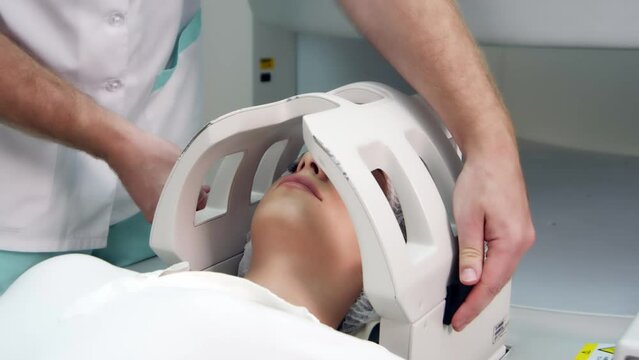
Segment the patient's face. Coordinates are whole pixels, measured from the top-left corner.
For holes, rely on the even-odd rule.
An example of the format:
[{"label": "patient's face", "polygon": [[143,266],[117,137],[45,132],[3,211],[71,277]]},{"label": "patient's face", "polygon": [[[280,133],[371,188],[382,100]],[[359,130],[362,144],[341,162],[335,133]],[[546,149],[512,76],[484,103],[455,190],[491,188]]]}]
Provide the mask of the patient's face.
[{"label": "patient's face", "polygon": [[[294,304],[307,307],[326,324],[337,327],[362,290],[362,272],[360,252],[353,224],[345,206],[336,189],[308,152],[300,158],[293,174],[284,177],[275,182],[267,192],[256,209],[251,225],[253,250],[251,264],[246,277],[265,286]],[[385,174],[379,169],[371,172],[383,191],[388,197],[390,185]]]},{"label": "patient's face", "polygon": [[266,254],[271,257],[283,256],[287,262],[296,261],[309,273],[318,273],[330,277],[338,276],[361,282],[361,263],[358,245],[353,225],[346,208],[334,186],[315,162],[309,152],[299,159],[295,172],[276,181],[264,196],[257,208],[252,221],[252,232],[254,252],[254,261],[259,261],[260,256]]}]

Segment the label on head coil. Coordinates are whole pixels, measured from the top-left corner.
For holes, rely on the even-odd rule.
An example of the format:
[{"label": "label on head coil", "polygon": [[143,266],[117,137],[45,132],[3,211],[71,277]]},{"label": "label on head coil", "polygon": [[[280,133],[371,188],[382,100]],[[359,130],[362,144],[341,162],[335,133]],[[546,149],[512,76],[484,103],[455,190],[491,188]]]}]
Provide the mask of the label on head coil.
[{"label": "label on head coil", "polygon": [[574,359],[575,360],[613,360],[615,351],[615,344],[593,343],[586,343]]}]

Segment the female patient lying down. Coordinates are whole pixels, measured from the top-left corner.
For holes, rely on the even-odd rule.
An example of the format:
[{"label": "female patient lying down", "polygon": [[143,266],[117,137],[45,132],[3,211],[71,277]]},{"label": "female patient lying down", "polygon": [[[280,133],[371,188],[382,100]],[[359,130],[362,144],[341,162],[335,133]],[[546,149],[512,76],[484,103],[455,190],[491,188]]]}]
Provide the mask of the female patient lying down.
[{"label": "female patient lying down", "polygon": [[[281,178],[273,184],[256,209],[251,226],[252,241],[246,248],[245,255],[240,265],[240,275],[269,289],[276,294],[293,304],[305,307],[323,323],[336,329],[341,324],[340,330],[351,333],[376,316],[366,297],[362,295],[362,277],[360,253],[354,228],[345,206],[336,189],[308,152],[288,169],[292,174]],[[396,211],[398,204],[387,178],[381,170],[374,170],[373,175]]]},{"label": "female patient lying down", "polygon": [[[84,255],[66,255],[53,258],[35,266],[19,278],[0,299],[0,344],[0,359],[87,359],[140,358],[171,359],[175,358],[206,359],[221,355],[237,358],[321,359],[365,356],[370,359],[397,358],[382,347],[335,331],[362,291],[361,259],[354,228],[343,202],[327,176],[308,153],[300,158],[290,175],[284,176],[274,183],[256,208],[251,226],[253,252],[245,279],[220,273],[180,271],[179,264],[166,270],[143,274],[115,267],[96,258]],[[381,171],[373,171],[374,177],[388,195],[386,178]]]}]

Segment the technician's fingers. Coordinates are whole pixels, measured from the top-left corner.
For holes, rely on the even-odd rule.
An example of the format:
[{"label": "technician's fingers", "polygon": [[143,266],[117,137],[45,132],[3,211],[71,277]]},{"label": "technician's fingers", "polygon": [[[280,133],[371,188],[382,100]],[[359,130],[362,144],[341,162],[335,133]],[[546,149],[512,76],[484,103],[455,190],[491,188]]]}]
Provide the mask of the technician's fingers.
[{"label": "technician's fingers", "polygon": [[[483,273],[479,282],[475,286],[465,301],[455,314],[452,321],[453,328],[457,331],[461,331],[484,310],[487,305],[498,295],[511,278],[524,253],[532,246],[535,237],[532,225],[516,226],[508,225],[507,222],[503,222],[494,228],[487,224],[487,232],[488,249],[483,267]],[[496,229],[501,229],[504,236],[492,236]]]},{"label": "technician's fingers", "polygon": [[200,190],[199,196],[198,197],[198,201],[196,206],[196,210],[202,210],[206,205],[208,198],[208,194],[210,191],[210,186],[206,185],[203,185]]},{"label": "technician's fingers", "polygon": [[455,211],[455,215],[457,226],[459,249],[459,273],[460,281],[466,285],[473,285],[477,283],[482,275],[482,271],[484,255],[484,211],[473,203],[458,204]]},{"label": "technician's fingers", "polygon": [[502,289],[505,284],[509,281],[519,260],[509,251],[499,248],[498,244],[492,243],[498,246],[493,246],[489,248],[486,261],[483,267],[483,274],[480,281],[476,284],[465,301],[455,314],[452,320],[453,328],[457,331],[461,331],[473,320],[478,316]]}]

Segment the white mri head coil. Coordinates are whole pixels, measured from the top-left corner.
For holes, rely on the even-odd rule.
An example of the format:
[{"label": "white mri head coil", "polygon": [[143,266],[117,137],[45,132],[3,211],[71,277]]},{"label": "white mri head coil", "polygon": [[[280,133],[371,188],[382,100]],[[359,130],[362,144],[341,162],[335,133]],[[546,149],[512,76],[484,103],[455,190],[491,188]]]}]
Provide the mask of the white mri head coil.
[{"label": "white mri head coil", "polygon": [[[409,358],[420,356],[430,341],[416,341],[418,336],[427,336],[439,345],[428,353],[446,358],[494,358],[503,349],[503,339],[491,338],[489,328],[507,320],[509,297],[508,285],[489,308],[460,335],[440,324],[447,285],[456,272],[456,243],[451,231],[453,186],[461,165],[458,148],[451,143],[450,135],[425,101],[377,83],[356,83],[325,93],[300,95],[278,102],[236,111],[210,122],[192,141],[179,159],[168,180],[157,208],[151,235],[151,246],[165,262],[189,261],[193,270],[211,269],[232,273],[236,271],[255,206],[265,191],[296,157],[303,143],[335,186],[345,203],[355,227],[362,257],[364,289],[382,320],[380,342],[399,355]],[[379,168],[388,175],[400,200],[406,224],[406,242],[384,195],[370,172]],[[211,194],[206,208],[196,213],[195,206],[200,187],[212,167]],[[461,349],[446,349],[447,345],[461,338],[472,343]],[[466,340],[474,328],[483,332],[480,340]]]}]

